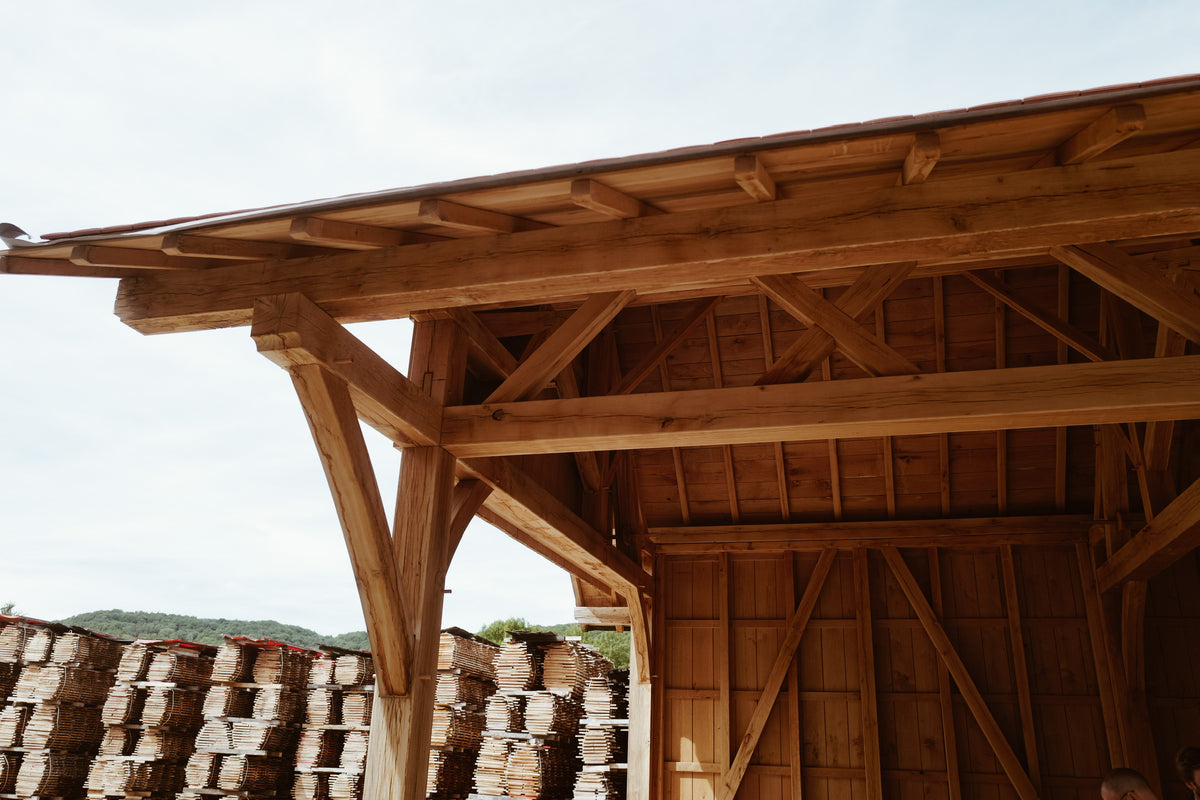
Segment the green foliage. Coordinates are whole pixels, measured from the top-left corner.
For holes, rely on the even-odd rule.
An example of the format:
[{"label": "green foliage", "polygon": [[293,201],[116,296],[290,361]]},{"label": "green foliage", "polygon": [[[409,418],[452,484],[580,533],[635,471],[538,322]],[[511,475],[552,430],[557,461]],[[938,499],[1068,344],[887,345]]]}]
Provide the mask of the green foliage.
[{"label": "green foliage", "polygon": [[83,613],[58,621],[125,638],[176,639],[215,645],[221,644],[223,635],[271,639],[302,647],[315,647],[320,644],[328,644],[349,649],[368,649],[368,639],[365,630],[329,636],[295,625],[287,625],[271,620],[248,621],[219,618],[199,618],[194,616],[113,609]]},{"label": "green foliage", "polygon": [[578,623],[567,623],[546,626],[529,624],[521,617],[493,621],[478,632],[481,637],[498,644],[502,643],[508,630],[524,630],[552,632],[565,637],[581,636],[584,643],[594,646],[618,668],[625,668],[629,667],[630,647],[630,634],[626,632],[604,631],[594,631],[582,632],[581,627]]},{"label": "green foliage", "polygon": [[4,604],[0,605],[0,615],[10,616],[14,615],[15,611],[15,603],[9,602]]}]

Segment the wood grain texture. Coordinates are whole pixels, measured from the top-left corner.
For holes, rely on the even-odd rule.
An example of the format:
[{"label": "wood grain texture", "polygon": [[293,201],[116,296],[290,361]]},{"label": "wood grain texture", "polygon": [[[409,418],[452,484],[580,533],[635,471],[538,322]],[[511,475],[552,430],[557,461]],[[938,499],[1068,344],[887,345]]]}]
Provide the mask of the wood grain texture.
[{"label": "wood grain texture", "polygon": [[1128,580],[1144,580],[1153,576],[1200,544],[1200,481],[1196,481],[1156,515],[1154,519],[1097,568],[1097,580],[1102,591],[1106,591]]}]

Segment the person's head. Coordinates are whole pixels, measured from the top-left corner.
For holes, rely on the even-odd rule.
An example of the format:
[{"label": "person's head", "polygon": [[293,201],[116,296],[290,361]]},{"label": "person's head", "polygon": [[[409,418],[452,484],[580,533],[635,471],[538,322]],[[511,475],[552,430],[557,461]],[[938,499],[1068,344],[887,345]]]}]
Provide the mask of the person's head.
[{"label": "person's head", "polygon": [[1157,796],[1153,792],[1146,779],[1140,772],[1127,768],[1118,768],[1111,771],[1103,780],[1100,789],[1101,800],[1157,800]]},{"label": "person's head", "polygon": [[1180,778],[1195,795],[1200,794],[1200,747],[1184,747],[1177,752],[1175,759],[1176,768]]}]

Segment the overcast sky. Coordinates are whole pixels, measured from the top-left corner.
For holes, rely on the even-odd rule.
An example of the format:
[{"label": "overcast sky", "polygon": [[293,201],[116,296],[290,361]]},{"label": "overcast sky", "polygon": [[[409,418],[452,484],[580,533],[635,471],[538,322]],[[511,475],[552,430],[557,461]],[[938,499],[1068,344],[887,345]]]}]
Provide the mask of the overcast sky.
[{"label": "overcast sky", "polygon": [[[1200,2],[1175,2],[851,2],[572,2],[215,2],[197,3],[12,1],[4,4],[0,75],[4,75],[0,217],[34,234],[232,210],[553,165],[1200,72]],[[0,276],[0,601],[41,619],[112,607],[233,618],[271,618],[332,634],[364,627],[347,557],[317,456],[286,373],[257,354],[245,328],[144,338],[111,316],[115,281]],[[448,577],[445,623],[476,629],[498,617],[520,616],[542,623],[569,621],[574,603],[564,574],[478,522],[468,532]],[[355,326],[360,336],[402,368],[407,362],[404,323]],[[373,450],[385,496],[394,492],[399,456],[380,440]]]}]

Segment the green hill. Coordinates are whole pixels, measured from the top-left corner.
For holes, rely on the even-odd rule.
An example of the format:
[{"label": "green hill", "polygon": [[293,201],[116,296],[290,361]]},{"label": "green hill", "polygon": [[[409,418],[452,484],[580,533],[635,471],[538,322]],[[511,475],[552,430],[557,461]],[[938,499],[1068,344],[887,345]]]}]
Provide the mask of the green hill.
[{"label": "green hill", "polygon": [[222,635],[268,638],[303,647],[313,647],[324,644],[351,649],[369,649],[369,642],[365,630],[333,635],[324,635],[300,626],[283,624],[272,620],[239,620],[219,618],[202,618],[186,615],[112,609],[81,613],[58,621],[65,624],[76,625],[109,635],[127,638],[178,639],[214,645],[222,644]]}]

